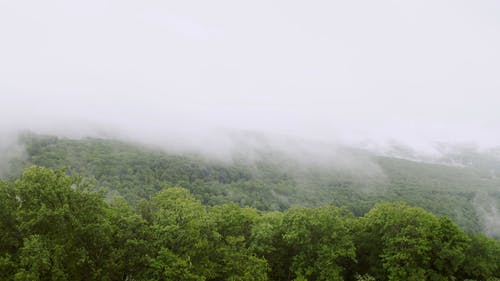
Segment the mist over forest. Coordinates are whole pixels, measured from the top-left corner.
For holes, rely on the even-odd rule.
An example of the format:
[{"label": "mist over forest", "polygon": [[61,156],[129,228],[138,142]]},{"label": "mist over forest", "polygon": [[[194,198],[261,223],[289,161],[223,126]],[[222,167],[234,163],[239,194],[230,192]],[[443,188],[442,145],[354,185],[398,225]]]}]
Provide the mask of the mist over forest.
[{"label": "mist over forest", "polygon": [[[58,280],[63,279],[87,280],[132,278],[138,280],[295,280],[300,277],[309,280],[395,280],[439,278],[438,280],[495,280],[500,264],[496,261],[500,252],[498,204],[500,200],[498,172],[500,160],[493,150],[483,151],[475,147],[439,144],[442,154],[420,159],[409,147],[398,145],[383,151],[330,143],[271,137],[255,133],[232,133],[232,141],[223,157],[213,151],[168,149],[160,146],[116,139],[91,137],[75,138],[38,134],[26,131],[2,146],[2,176],[0,193],[3,235],[1,268],[4,279]],[[69,257],[88,260],[78,263]]]},{"label": "mist over forest", "polygon": [[439,280],[446,281],[500,280],[500,54],[500,2],[492,0],[478,1],[290,1],[142,1],[92,0],[80,1],[0,1],[0,281],[89,280],[297,281],[336,280],[359,281]]}]

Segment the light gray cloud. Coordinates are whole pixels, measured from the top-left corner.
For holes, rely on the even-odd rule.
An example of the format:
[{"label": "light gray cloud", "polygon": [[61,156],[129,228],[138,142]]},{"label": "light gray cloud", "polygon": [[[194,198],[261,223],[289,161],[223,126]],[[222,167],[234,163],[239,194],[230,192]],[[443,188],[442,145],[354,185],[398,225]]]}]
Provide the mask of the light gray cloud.
[{"label": "light gray cloud", "polygon": [[500,52],[500,5],[498,1],[238,1],[49,1],[0,1],[0,129],[27,128],[45,130],[57,127],[78,132],[81,126],[109,128],[143,136],[183,134],[187,136],[200,136],[213,129],[231,129],[254,130],[322,139],[397,139],[409,142],[428,140],[469,140],[489,144],[500,144]]},{"label": "light gray cloud", "polygon": [[484,193],[477,193],[473,201],[474,206],[477,214],[482,224],[483,230],[487,235],[495,237],[500,237],[500,217],[499,210],[497,204],[492,196]]}]

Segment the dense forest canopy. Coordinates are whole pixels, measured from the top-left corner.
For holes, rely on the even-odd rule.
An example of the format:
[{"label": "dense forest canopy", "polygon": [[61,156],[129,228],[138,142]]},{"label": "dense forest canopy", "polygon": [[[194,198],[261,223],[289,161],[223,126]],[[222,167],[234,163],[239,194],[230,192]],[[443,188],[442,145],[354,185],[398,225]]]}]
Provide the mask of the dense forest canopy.
[{"label": "dense forest canopy", "polygon": [[368,281],[500,281],[500,1],[369,1],[181,1],[97,0],[75,1],[0,1],[0,281],[90,280],[123,281],[185,280],[190,281],[316,281],[325,280]]},{"label": "dense forest canopy", "polygon": [[27,134],[20,139],[25,149],[25,156],[11,159],[8,175],[0,184],[0,280],[493,280],[500,277],[500,244],[483,225],[478,200],[495,204],[497,178],[477,167],[462,167],[413,161],[376,155],[358,151],[350,152],[379,165],[381,174],[355,174],[356,170],[294,162],[288,155],[263,151],[251,161],[237,157],[231,161],[214,160],[197,154],[177,154],[112,140],[94,139],[77,140]]},{"label": "dense forest canopy", "polygon": [[19,179],[0,182],[0,221],[2,229],[0,243],[0,276],[2,280],[493,280],[500,277],[500,242],[481,234],[466,233],[449,219],[403,203],[389,203],[377,204],[362,217],[355,217],[346,209],[330,205],[315,208],[294,207],[284,211],[262,211],[232,203],[209,206],[202,204],[185,188],[165,186],[148,200],[142,199],[133,207],[120,195],[105,201],[102,191],[93,190],[91,182],[80,177],[66,175],[65,171],[33,166],[25,170]]},{"label": "dense forest canopy", "polygon": [[[356,216],[362,216],[378,202],[389,202],[400,201],[423,208],[437,215],[445,215],[467,231],[484,232],[492,236],[500,236],[500,228],[491,222],[499,218],[494,214],[500,199],[500,179],[495,174],[500,171],[500,158],[495,158],[493,153],[473,153],[469,151],[449,153],[433,163],[409,160],[377,154],[365,150],[350,148],[337,148],[332,152],[328,152],[329,146],[314,155],[290,153],[284,148],[261,145],[257,147],[235,152],[230,160],[213,159],[197,153],[177,153],[114,140],[84,138],[79,140],[29,134],[25,134],[19,139],[26,155],[12,159],[9,175],[19,175],[24,168],[35,165],[58,169],[63,168],[72,174],[80,174],[88,180],[94,180],[98,189],[103,190],[108,196],[121,195],[134,206],[142,199],[148,199],[166,185],[187,188],[201,203],[212,206],[231,202],[261,210],[285,210],[294,205],[312,207],[332,204],[345,207]],[[309,159],[325,153],[330,157],[322,162],[315,162]]]}]

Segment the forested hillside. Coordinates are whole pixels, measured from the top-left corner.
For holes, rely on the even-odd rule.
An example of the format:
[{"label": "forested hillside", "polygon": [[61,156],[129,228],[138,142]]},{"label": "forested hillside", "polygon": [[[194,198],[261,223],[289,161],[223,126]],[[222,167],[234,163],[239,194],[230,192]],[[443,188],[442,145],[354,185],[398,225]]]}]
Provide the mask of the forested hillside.
[{"label": "forested hillside", "polygon": [[500,1],[186,1],[90,0],[80,1],[0,0],[0,281],[500,281]]},{"label": "forested hillside", "polygon": [[[25,156],[12,161],[11,175],[19,175],[23,168],[34,165],[58,169],[63,168],[74,174],[81,174],[88,180],[94,180],[98,189],[104,190],[109,199],[114,195],[121,195],[134,206],[142,199],[148,199],[166,186],[177,186],[185,188],[204,204],[212,206],[233,202],[243,207],[253,207],[259,210],[285,210],[295,205],[310,207],[330,205],[345,207],[356,216],[362,216],[378,202],[389,202],[400,201],[423,208],[437,215],[446,215],[467,231],[482,231],[494,236],[500,234],[500,230],[485,228],[486,216],[493,215],[500,196],[498,189],[500,181],[490,170],[477,167],[457,166],[419,162],[376,155],[367,151],[353,150],[338,153],[340,158],[356,158],[356,167],[310,162],[291,157],[287,153],[270,149],[257,151],[250,159],[243,154],[237,154],[230,160],[216,160],[192,153],[170,153],[161,150],[113,140],[95,139],[90,138],[77,140],[29,134],[24,134],[20,141],[26,152]],[[484,206],[492,209],[491,215]]]},{"label": "forested hillside", "polygon": [[34,166],[24,170],[19,178],[0,182],[0,280],[7,280],[193,280],[274,280],[278,281],[305,280],[392,280],[499,280],[500,276],[500,242],[481,234],[466,233],[445,217],[438,217],[423,209],[402,203],[377,204],[361,217],[353,216],[348,210],[330,205],[315,208],[293,207],[284,211],[262,211],[232,203],[208,206],[196,199],[187,189],[165,185],[148,200],[142,198],[133,206],[121,197],[103,198],[103,190],[95,191],[91,182],[81,177],[66,175],[65,171]]}]

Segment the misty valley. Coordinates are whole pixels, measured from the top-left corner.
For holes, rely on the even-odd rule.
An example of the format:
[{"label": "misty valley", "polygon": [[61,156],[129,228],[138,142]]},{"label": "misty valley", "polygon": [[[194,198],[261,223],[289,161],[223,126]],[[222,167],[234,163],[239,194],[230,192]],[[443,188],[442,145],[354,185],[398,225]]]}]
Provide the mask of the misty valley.
[{"label": "misty valley", "polygon": [[0,281],[500,281],[500,1],[369,0],[353,1],[197,1],[84,0],[78,1],[0,0]]},{"label": "misty valley", "polygon": [[246,135],[224,157],[198,151],[170,151],[166,148],[118,140],[95,138],[76,139],[29,133],[22,133],[15,144],[2,148],[3,162],[0,166],[0,280],[338,280],[499,280],[500,276],[500,221],[498,217],[500,154],[495,148],[485,151],[472,147],[441,144],[441,154],[432,158],[420,157],[408,147],[394,146],[382,152],[359,147],[293,141],[275,142],[258,135]]}]

